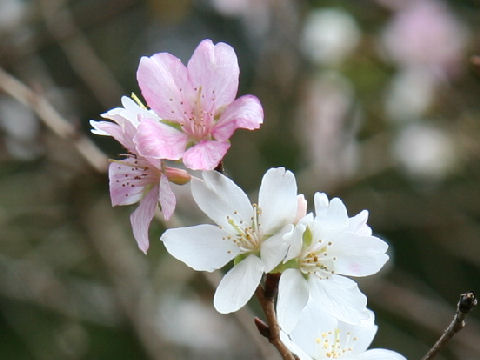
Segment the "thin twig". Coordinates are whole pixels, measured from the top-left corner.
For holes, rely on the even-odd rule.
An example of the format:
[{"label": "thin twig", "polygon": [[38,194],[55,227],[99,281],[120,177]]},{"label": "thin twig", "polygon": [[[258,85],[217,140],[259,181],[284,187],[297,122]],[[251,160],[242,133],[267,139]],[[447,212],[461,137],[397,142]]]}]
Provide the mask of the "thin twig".
[{"label": "thin twig", "polygon": [[255,293],[266,316],[266,323],[255,317],[255,324],[262,335],[266,337],[269,341],[278,351],[284,360],[295,360],[296,357],[294,356],[280,339],[280,328],[276,318],[274,300],[278,289],[278,285],[280,274],[267,274],[265,284],[265,290],[260,285],[257,289]]},{"label": "thin twig", "polygon": [[[123,93],[122,88],[106,65],[97,55],[95,51],[90,45],[88,40],[77,26],[75,20],[69,10],[65,0],[42,0],[40,3],[40,8],[48,29],[57,42],[67,58],[73,70],[101,103],[104,107],[109,107],[117,101]],[[65,39],[64,34],[67,33],[72,34],[71,38]]]},{"label": "thin twig", "polygon": [[455,314],[454,318],[450,324],[441,336],[433,346],[428,352],[421,360],[429,360],[434,358],[434,357],[439,351],[455,334],[465,327],[465,320],[466,316],[477,304],[477,298],[476,300],[475,295],[472,291],[467,293],[460,295],[460,299],[457,305],[457,310]]},{"label": "thin twig", "polygon": [[[368,280],[362,283],[362,286],[368,296],[374,307],[380,308],[395,316],[409,321],[415,324],[419,327],[435,334],[440,334],[445,327],[445,322],[440,319],[448,318],[451,314],[451,304],[450,306],[437,297],[425,294],[424,290],[429,288],[426,284],[410,277],[404,273],[397,269],[396,276],[392,279],[386,279],[380,276],[371,281]],[[480,337],[480,328],[477,321],[473,318],[469,319],[469,331],[456,338],[455,344],[451,343],[451,350],[458,354],[459,359],[466,352],[474,359],[476,354],[480,353],[480,345],[478,341]]]},{"label": "thin twig", "polygon": [[71,124],[61,116],[47,100],[41,95],[36,93],[11,75],[6,72],[0,66],[0,89],[32,110],[49,129],[60,138],[69,141],[72,145],[87,162],[92,167],[98,172],[105,173],[107,168],[108,162],[106,157],[86,136],[79,134]]}]

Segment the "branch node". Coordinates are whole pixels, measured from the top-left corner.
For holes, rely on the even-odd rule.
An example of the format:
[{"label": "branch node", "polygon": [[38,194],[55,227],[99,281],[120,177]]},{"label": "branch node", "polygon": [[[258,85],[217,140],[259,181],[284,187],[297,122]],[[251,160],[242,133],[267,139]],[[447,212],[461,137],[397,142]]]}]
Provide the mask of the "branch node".
[{"label": "branch node", "polygon": [[461,313],[466,314],[472,310],[477,304],[478,302],[473,291],[470,291],[464,294],[461,294],[460,299],[458,303],[458,309]]},{"label": "branch node", "polygon": [[254,320],[254,322],[261,335],[270,340],[271,336],[271,334],[270,330],[268,326],[264,321],[257,317],[255,317]]}]

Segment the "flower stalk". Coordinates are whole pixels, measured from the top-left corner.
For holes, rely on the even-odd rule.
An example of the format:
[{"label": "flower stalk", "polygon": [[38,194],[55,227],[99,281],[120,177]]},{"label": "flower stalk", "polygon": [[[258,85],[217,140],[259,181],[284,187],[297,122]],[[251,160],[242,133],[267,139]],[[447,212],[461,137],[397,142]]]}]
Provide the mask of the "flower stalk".
[{"label": "flower stalk", "polygon": [[254,321],[261,335],[265,336],[269,341],[278,351],[284,360],[295,360],[297,359],[283,343],[280,339],[280,328],[277,321],[275,311],[275,298],[278,291],[278,285],[280,278],[280,274],[267,274],[265,281],[265,289],[260,284],[257,288],[255,294],[266,316],[266,323],[256,317]]}]

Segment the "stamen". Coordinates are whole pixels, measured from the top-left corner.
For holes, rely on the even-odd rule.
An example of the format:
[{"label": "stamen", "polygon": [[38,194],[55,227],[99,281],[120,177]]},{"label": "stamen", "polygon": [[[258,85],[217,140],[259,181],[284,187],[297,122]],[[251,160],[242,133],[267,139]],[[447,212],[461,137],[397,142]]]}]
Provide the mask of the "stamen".
[{"label": "stamen", "polygon": [[147,108],[136,95],[136,94],[132,92],[131,94],[131,98],[137,103],[137,105],[144,109],[148,109]]}]

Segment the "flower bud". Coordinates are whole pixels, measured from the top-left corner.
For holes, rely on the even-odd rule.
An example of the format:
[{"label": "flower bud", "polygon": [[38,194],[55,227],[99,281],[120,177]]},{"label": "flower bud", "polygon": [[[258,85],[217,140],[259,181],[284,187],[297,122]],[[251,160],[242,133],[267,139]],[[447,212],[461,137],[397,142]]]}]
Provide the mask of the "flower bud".
[{"label": "flower bud", "polygon": [[177,168],[170,167],[166,167],[164,171],[165,174],[170,182],[172,182],[178,185],[183,185],[189,182],[191,178],[191,177],[186,170]]},{"label": "flower bud", "polygon": [[307,211],[307,202],[303,194],[298,194],[297,197],[297,213],[296,217],[294,221],[295,224],[306,215]]}]

